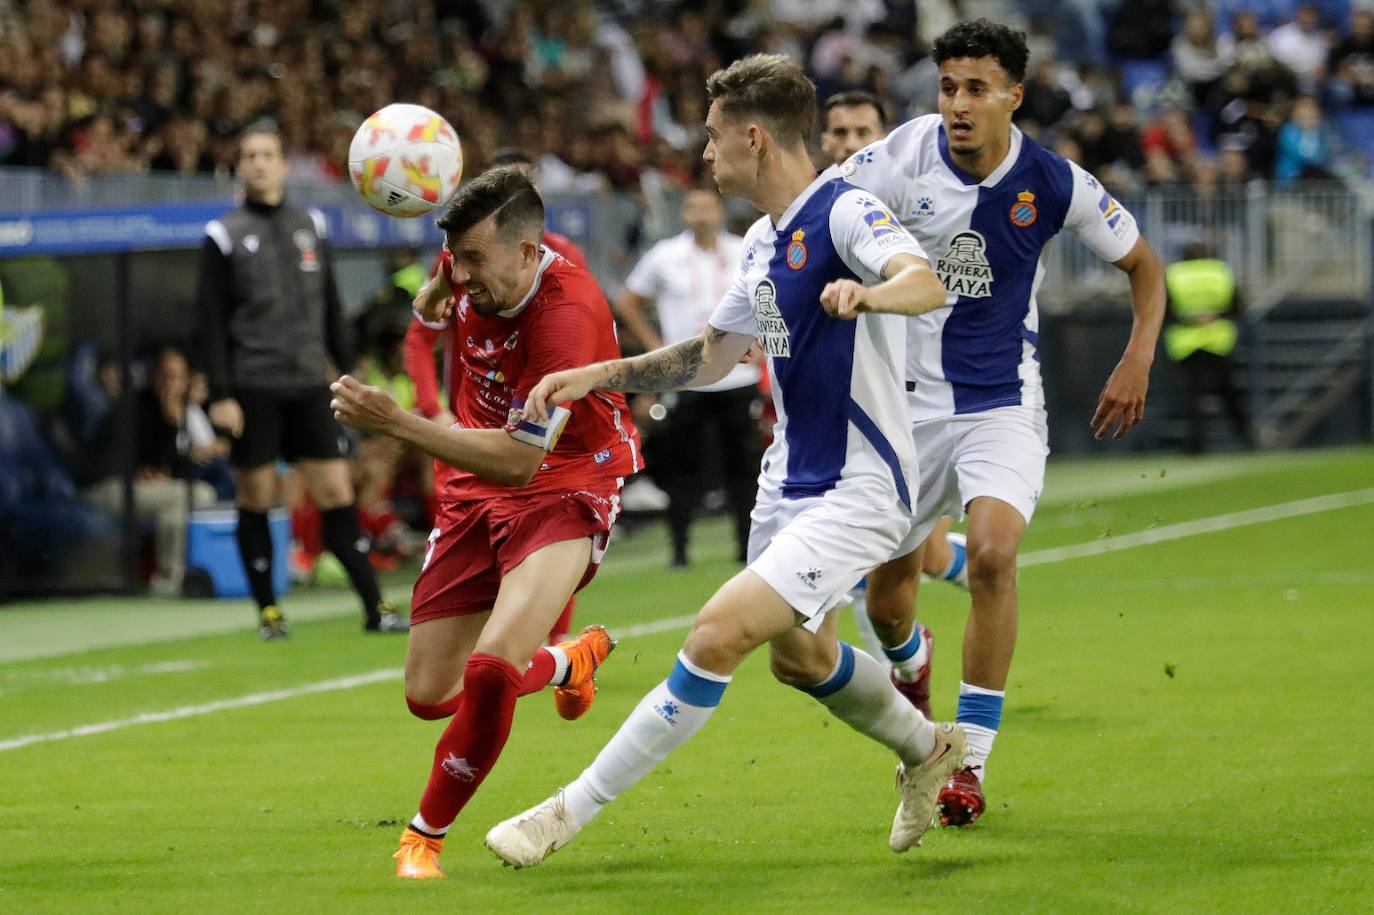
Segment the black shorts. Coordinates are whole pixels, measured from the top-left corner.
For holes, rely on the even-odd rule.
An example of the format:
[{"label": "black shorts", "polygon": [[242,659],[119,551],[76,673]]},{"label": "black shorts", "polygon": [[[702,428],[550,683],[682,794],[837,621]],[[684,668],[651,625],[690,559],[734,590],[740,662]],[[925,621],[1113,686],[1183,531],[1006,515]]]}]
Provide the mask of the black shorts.
[{"label": "black shorts", "polygon": [[326,386],[307,388],[267,389],[239,389],[233,393],[243,412],[244,424],[242,436],[231,441],[231,461],[235,467],[249,469],[273,462],[280,458],[287,461],[340,459],[349,455],[350,440],[330,409],[331,393]]}]

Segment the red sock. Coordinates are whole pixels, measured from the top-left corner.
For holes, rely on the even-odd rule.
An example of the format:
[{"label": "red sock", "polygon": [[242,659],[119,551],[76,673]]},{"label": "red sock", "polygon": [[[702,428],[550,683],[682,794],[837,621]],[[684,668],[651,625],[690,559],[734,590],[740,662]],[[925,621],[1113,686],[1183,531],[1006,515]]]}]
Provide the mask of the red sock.
[{"label": "red sock", "polygon": [[466,663],[464,678],[463,701],[437,744],[432,771],[420,802],[419,812],[426,822],[437,829],[449,826],[470,799],[495,764],[510,733],[515,703],[523,678],[509,662],[491,655],[473,654]]},{"label": "red sock", "polygon": [[577,597],[570,598],[562,613],[551,630],[548,640],[549,644],[554,644],[565,639],[571,631],[572,617]]},{"label": "red sock", "polygon": [[437,720],[454,716],[461,704],[464,693],[461,691],[453,697],[443,702],[432,705],[421,703],[406,696],[406,700],[409,710],[415,717],[425,720]]},{"label": "red sock", "polygon": [[531,660],[530,665],[520,681],[519,695],[523,696],[543,690],[551,681],[557,665],[552,654],[546,648],[541,648],[536,651]]}]

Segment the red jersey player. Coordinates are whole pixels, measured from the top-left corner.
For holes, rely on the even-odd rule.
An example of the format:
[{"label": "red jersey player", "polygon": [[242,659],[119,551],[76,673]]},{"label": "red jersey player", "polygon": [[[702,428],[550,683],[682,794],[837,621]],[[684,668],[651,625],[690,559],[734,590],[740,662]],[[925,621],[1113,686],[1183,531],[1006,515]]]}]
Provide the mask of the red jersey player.
[{"label": "red jersey player", "polygon": [[[457,335],[459,324],[452,321],[428,322],[420,316],[426,307],[437,308],[445,297],[460,301],[464,293],[451,280],[451,258],[446,248],[440,251],[431,269],[429,281],[416,297],[416,313],[407,331],[404,342],[405,369],[415,385],[416,409],[424,416],[445,423],[451,422],[455,412],[452,399],[460,387],[463,363],[453,355],[459,351],[461,342]],[[589,270],[583,251],[568,237],[545,229],[541,239],[543,246],[584,270]],[[517,165],[538,189],[534,163],[529,155],[518,149],[505,149],[496,151],[491,160],[492,166]],[[570,633],[573,609],[577,599],[573,596],[549,632],[548,642],[555,645]],[[450,394],[450,403],[441,402],[441,390],[434,357],[436,345],[443,342],[444,384]]]},{"label": "red jersey player", "polygon": [[638,436],[621,395],[588,396],[541,424],[519,419],[525,395],[547,373],[619,356],[609,307],[591,276],[540,244],[544,213],[538,193],[518,168],[502,167],[478,177],[461,189],[439,222],[452,255],[452,280],[466,290],[449,314],[461,343],[452,427],[403,411],[385,392],[345,376],[333,385],[335,416],[351,426],[407,441],[435,457],[440,509],[413,597],[406,669],[406,698],[413,713],[426,720],[454,716],[439,741],[418,813],[401,838],[397,871],[401,877],[442,877],[438,856],[448,827],[494,765],[509,734],[516,697],[554,685],[559,713],[569,719],[583,715],[594,697],[593,672],[613,647],[604,629],[589,626],[577,639],[551,648],[538,647],[571,594],[591,580],[617,514],[623,478],[641,469]]}]

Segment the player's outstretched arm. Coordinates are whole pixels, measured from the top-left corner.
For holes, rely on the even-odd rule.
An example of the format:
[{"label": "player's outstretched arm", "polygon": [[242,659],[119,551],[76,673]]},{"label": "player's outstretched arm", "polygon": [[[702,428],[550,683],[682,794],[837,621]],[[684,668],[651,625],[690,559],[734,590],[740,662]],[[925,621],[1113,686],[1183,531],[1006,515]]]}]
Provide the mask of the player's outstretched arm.
[{"label": "player's outstretched arm", "polygon": [[1134,320],[1131,334],[1122,357],[1104,386],[1090,424],[1097,439],[1103,439],[1115,425],[1114,439],[1119,439],[1134,425],[1143,419],[1150,372],[1167,303],[1163,263],[1143,237],[1138,239],[1128,254],[1113,264],[1129,276]]},{"label": "player's outstretched arm", "polygon": [[341,422],[364,431],[388,436],[412,444],[429,455],[454,467],[495,482],[519,487],[528,483],[540,466],[545,455],[545,449],[517,440],[503,429],[470,429],[450,428],[405,411],[381,388],[364,384],[345,374],[330,387],[334,396],[330,407]]},{"label": "player's outstretched arm", "polygon": [[613,360],[551,374],[542,379],[528,395],[523,411],[523,417],[541,422],[546,420],[551,409],[557,405],[582,398],[593,390],[658,393],[708,385],[723,379],[748,350],[753,341],[752,336],[720,330],[709,325],[699,336],[628,359]]},{"label": "player's outstretched arm", "polygon": [[853,280],[839,280],[826,284],[819,298],[827,313],[838,318],[851,320],[866,312],[913,316],[923,314],[945,306],[947,295],[945,288],[924,259],[908,254],[897,254],[889,260],[883,270],[884,281],[872,287],[866,287]]}]

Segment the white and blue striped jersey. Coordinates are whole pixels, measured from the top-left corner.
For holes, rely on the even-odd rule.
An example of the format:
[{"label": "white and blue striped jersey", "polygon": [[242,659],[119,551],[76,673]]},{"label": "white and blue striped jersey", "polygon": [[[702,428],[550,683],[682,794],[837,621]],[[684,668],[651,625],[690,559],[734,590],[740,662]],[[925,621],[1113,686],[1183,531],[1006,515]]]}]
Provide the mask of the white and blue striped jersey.
[{"label": "white and blue striped jersey", "polygon": [[906,376],[909,405],[913,422],[979,412],[1010,405],[1045,406],[1039,366],[1037,293],[1043,274],[1041,255],[1047,243],[1063,228],[1071,229],[1102,259],[1113,263],[1126,255],[1140,236],[1134,219],[1086,170],[1042,148],[1013,126],[1009,152],[1003,163],[982,182],[975,181],[953,163],[939,114],[910,120],[828,173],[876,194],[934,259],[933,265],[949,293],[948,307],[908,320]]},{"label": "white and blue striped jersey", "polygon": [[902,316],[863,314],[856,320],[841,320],[826,314],[818,298],[826,283],[849,278],[868,286],[880,281],[887,262],[898,253],[926,258],[922,248],[875,197],[839,179],[821,175],[787,208],[776,225],[765,215],[746,232],[739,272],[708,323],[717,329],[758,337],[767,356],[777,417],[773,442],[765,455],[760,480],[761,494],[793,499],[824,495],[843,480],[880,477],[910,510],[917,466],[902,392],[906,326]]}]

